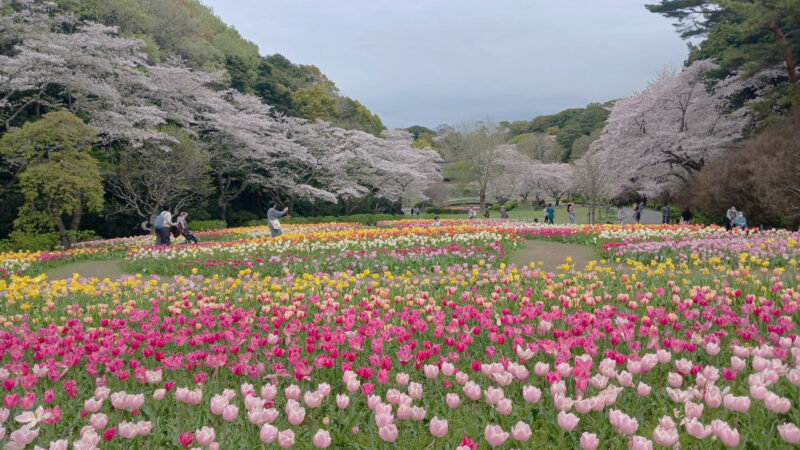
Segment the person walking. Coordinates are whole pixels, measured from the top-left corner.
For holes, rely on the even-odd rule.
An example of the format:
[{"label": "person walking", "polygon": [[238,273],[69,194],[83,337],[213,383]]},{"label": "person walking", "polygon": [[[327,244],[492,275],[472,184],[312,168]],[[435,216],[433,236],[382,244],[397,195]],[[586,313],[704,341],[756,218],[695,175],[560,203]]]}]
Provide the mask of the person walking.
[{"label": "person walking", "polygon": [[671,211],[669,205],[665,205],[661,208],[662,220],[662,224],[668,224],[670,223],[670,219]]},{"label": "person walking", "polygon": [[633,219],[636,224],[640,224],[641,218],[641,210],[638,204],[634,206],[633,215]]},{"label": "person walking", "polygon": [[546,216],[547,220],[551,225],[554,224],[554,219],[555,211],[552,206],[552,203],[548,203],[546,210]]},{"label": "person walking", "polygon": [[622,206],[618,206],[617,218],[619,225],[624,225],[624,221],[625,215]]},{"label": "person walking", "polygon": [[282,227],[278,219],[288,214],[288,207],[285,207],[282,211],[278,211],[275,207],[276,205],[274,201],[271,201],[267,203],[268,210],[267,214],[268,224],[272,237],[277,237],[282,235]]},{"label": "person walking", "polygon": [[744,216],[742,211],[738,211],[737,216],[734,220],[732,225],[742,230],[747,230],[747,227],[748,228],[746,219]]},{"label": "person walking", "polygon": [[734,222],[738,215],[735,207],[731,206],[726,212],[724,219],[724,223],[727,231],[730,231],[734,225]]},{"label": "person walking", "polygon": [[156,236],[155,246],[164,245],[171,245],[170,238],[170,228],[176,226],[176,224],[172,222],[172,216],[169,210],[170,209],[169,205],[163,205],[161,213],[156,217],[153,224]]},{"label": "person walking", "polygon": [[178,216],[176,224],[181,235],[183,235],[187,242],[191,242],[196,244],[199,243],[199,238],[193,233],[189,230],[187,221],[185,220],[189,213],[183,211],[178,214]]},{"label": "person walking", "polygon": [[490,217],[490,212],[488,206],[487,206],[484,211],[483,214],[484,218],[489,219]]},{"label": "person walking", "polygon": [[151,225],[149,221],[145,220],[133,227],[134,235],[139,236],[141,236],[149,234],[151,230],[150,225]]},{"label": "person walking", "polygon": [[574,203],[570,202],[567,206],[567,211],[569,218],[569,222],[570,226],[575,224],[574,217]]},{"label": "person walking", "polygon": [[502,219],[507,219],[508,217],[508,215],[504,205],[501,205],[499,209],[500,217]]},{"label": "person walking", "polygon": [[473,207],[470,207],[468,211],[468,218],[471,219],[475,219],[476,215],[476,213]]},{"label": "person walking", "polygon": [[688,224],[692,221],[694,216],[693,215],[687,206],[683,211],[681,215],[682,223],[684,224]]}]

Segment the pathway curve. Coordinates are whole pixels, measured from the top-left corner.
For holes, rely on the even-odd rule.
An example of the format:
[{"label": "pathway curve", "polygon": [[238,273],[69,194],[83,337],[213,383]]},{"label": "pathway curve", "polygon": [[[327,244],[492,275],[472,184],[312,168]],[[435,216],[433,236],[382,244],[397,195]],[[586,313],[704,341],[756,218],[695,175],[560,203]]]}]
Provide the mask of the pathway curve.
[{"label": "pathway curve", "polygon": [[565,263],[567,257],[572,257],[572,263],[577,270],[581,270],[592,260],[600,260],[594,248],[584,245],[535,240],[529,240],[525,242],[525,247],[510,254],[509,262],[513,263],[519,267],[527,266],[531,262],[537,262],[542,261],[544,270],[551,271],[555,271],[557,267]]},{"label": "pathway curve", "polygon": [[45,271],[48,280],[56,280],[72,278],[73,274],[78,273],[81,277],[102,279],[107,278],[113,280],[119,279],[125,273],[121,266],[121,261],[117,260],[96,261],[91,260],[87,261],[75,262],[53,268]]}]

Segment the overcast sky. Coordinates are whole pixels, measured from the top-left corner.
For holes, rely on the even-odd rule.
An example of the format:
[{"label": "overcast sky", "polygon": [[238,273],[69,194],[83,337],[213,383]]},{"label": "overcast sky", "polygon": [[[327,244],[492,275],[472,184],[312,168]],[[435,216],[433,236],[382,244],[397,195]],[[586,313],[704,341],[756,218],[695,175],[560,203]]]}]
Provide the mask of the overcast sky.
[{"label": "overcast sky", "polygon": [[428,127],[490,117],[496,121],[525,119],[626,96],[642,88],[664,66],[679,68],[687,55],[686,45],[673,30],[669,21],[646,10],[643,5],[655,0],[334,0],[204,0],[223,20],[259,46],[262,54],[280,53],[295,63],[316,65],[339,87],[341,93],[361,101],[389,127],[406,127],[417,123]]}]

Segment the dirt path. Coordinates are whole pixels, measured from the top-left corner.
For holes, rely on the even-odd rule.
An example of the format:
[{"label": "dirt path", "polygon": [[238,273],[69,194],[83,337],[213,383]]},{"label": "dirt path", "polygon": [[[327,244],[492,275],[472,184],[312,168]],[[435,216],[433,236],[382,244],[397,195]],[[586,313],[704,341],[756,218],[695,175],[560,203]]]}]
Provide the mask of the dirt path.
[{"label": "dirt path", "polygon": [[49,280],[55,280],[72,278],[73,273],[77,273],[82,277],[103,279],[107,278],[115,280],[124,274],[119,261],[115,260],[109,261],[85,261],[72,263],[62,266],[50,269],[45,272]]},{"label": "dirt path", "polygon": [[599,259],[593,248],[582,245],[533,240],[525,241],[525,247],[512,253],[510,256],[509,261],[519,267],[526,266],[531,262],[537,262],[541,261],[545,270],[550,271],[554,271],[559,265],[564,264],[567,257],[571,257],[574,265],[577,270],[581,270],[587,265],[589,261]]}]

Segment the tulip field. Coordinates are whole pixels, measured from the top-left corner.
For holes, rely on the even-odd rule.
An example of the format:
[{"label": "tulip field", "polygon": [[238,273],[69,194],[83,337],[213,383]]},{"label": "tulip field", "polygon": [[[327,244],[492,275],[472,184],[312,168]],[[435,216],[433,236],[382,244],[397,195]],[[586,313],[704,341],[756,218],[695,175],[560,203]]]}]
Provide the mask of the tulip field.
[{"label": "tulip field", "polygon": [[[726,231],[717,227],[687,226],[546,225],[502,220],[442,221],[409,220],[366,226],[346,223],[285,226],[285,235],[273,239],[265,227],[237,228],[200,233],[201,244],[154,247],[150,236],[83,243],[68,251],[2,253],[0,259],[0,447],[8,449],[132,449],[381,448],[428,449],[596,448],[775,449],[796,447],[800,441],[800,342],[797,329],[800,304],[800,233],[783,230]],[[579,267],[565,254],[562,265],[552,268],[512,259],[531,239],[562,242],[592,247],[597,259]],[[44,273],[60,265],[92,260],[119,261],[127,274],[117,279],[82,277],[50,280]]]}]

